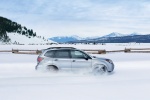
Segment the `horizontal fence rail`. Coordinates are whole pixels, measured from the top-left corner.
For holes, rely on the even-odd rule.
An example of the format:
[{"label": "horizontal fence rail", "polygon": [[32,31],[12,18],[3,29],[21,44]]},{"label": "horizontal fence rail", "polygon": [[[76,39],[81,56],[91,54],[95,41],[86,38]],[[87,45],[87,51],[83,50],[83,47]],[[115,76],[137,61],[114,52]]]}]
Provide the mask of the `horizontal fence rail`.
[{"label": "horizontal fence rail", "polygon": [[134,50],[150,50],[150,48],[129,48],[127,49]]},{"label": "horizontal fence rail", "polygon": [[12,50],[0,50],[0,52],[12,52]]},{"label": "horizontal fence rail", "polygon": [[[150,48],[126,48],[123,50],[112,50],[108,51],[104,49],[103,50],[93,49],[81,49],[84,51],[91,54],[99,54],[114,53],[120,52],[129,53],[150,53]],[[41,54],[41,50],[32,50],[18,49],[14,49],[10,50],[0,50],[0,53],[5,52],[10,52],[16,54],[33,54],[37,55]]]}]

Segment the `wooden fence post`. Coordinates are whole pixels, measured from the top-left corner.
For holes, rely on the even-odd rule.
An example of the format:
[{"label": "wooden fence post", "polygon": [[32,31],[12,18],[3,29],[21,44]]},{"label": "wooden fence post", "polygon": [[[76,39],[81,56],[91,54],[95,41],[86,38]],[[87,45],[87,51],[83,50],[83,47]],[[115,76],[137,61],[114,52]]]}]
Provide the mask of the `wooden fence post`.
[{"label": "wooden fence post", "polygon": [[36,54],[41,54],[41,50],[36,50]]},{"label": "wooden fence post", "polygon": [[127,49],[125,48],[124,52],[127,53],[127,52],[131,52],[131,49]]},{"label": "wooden fence post", "polygon": [[106,50],[100,50],[99,49],[98,54],[106,54]]},{"label": "wooden fence post", "polygon": [[13,49],[12,48],[12,53],[18,53],[18,50],[16,49],[17,50]]}]

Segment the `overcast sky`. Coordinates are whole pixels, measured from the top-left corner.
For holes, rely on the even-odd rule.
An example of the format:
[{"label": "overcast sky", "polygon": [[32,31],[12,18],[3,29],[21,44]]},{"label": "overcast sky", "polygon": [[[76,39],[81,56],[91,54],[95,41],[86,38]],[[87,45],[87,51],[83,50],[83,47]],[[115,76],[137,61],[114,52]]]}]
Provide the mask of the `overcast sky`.
[{"label": "overcast sky", "polygon": [[0,16],[2,16],[17,22],[28,28],[32,29],[37,32],[38,35],[45,35],[49,37],[55,36],[70,35],[77,35],[82,37],[93,36],[100,36],[105,35],[112,32],[117,32],[127,34],[131,33],[136,32],[143,34],[150,34],[150,0],[0,0]]}]

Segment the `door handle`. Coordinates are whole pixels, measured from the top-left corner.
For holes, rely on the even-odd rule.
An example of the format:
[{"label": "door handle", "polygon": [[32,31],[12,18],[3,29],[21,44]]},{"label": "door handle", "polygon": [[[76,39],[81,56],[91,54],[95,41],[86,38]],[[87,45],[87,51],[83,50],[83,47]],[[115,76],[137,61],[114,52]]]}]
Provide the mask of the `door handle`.
[{"label": "door handle", "polygon": [[58,61],[58,59],[53,60],[56,61]]},{"label": "door handle", "polygon": [[73,62],[77,61],[75,60],[71,61]]}]

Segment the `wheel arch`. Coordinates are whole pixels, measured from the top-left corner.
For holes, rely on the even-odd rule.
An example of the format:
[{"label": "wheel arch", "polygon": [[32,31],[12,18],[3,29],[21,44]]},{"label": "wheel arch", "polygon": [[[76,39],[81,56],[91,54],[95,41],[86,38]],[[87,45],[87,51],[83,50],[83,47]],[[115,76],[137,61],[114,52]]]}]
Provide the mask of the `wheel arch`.
[{"label": "wheel arch", "polygon": [[58,70],[60,69],[55,65],[47,65],[48,67],[52,66],[56,68]]}]

